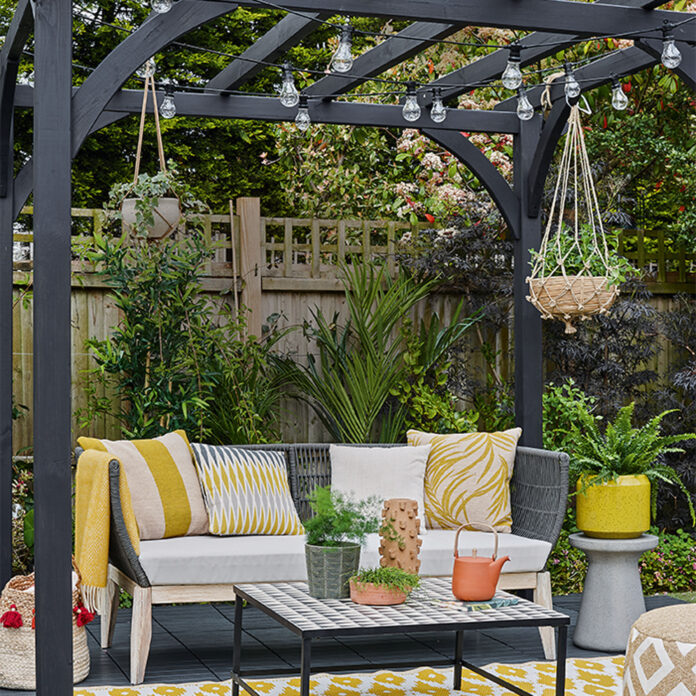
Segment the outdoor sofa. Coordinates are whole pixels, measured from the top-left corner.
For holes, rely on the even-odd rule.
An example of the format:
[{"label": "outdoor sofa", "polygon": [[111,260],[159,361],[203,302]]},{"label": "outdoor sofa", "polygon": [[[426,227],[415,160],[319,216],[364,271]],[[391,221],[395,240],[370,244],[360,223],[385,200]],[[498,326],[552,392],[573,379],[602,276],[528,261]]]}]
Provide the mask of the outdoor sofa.
[{"label": "outdoor sofa", "polygon": [[[117,458],[109,462],[111,509],[111,527],[109,557],[108,610],[101,618],[101,648],[110,647],[118,608],[119,586],[133,595],[130,649],[132,684],[143,682],[151,640],[153,604],[229,601],[234,600],[233,583],[288,581],[305,581],[304,536],[185,536],[140,542],[140,556],[136,555],[126,530],[119,493],[120,464]],[[532,590],[534,602],[552,608],[552,596],[549,573],[545,570],[548,557],[559,536],[567,505],[568,479],[568,456],[564,453],[517,447],[511,483],[512,534],[500,534],[500,555],[509,555],[511,559],[503,568],[499,586],[503,590]],[[301,520],[310,516],[309,496],[316,487],[330,484],[331,474],[328,444],[245,445],[249,448],[284,452],[287,460],[290,490]],[[421,575],[451,576],[455,530],[431,530],[422,535]],[[476,547],[480,555],[492,555],[494,535],[472,531],[461,534],[459,554],[468,555]],[[362,551],[361,565],[379,565],[378,535],[371,535]],[[553,628],[539,628],[546,659],[555,659]]]}]

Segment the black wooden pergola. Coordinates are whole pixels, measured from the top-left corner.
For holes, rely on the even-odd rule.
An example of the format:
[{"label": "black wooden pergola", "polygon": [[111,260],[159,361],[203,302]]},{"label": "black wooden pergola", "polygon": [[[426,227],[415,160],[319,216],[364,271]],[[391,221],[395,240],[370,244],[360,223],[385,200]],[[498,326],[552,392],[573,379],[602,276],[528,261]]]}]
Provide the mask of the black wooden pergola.
[{"label": "black wooden pergola", "polygon": [[[306,89],[312,122],[418,129],[451,153],[474,173],[500,209],[514,241],[515,412],[526,446],[541,445],[542,351],[540,314],[526,300],[529,251],[540,243],[540,200],[549,165],[569,112],[561,80],[551,87],[552,107],[545,119],[539,113],[526,122],[516,116],[514,95],[489,111],[450,108],[445,122],[433,123],[425,108],[417,122],[405,122],[399,106],[342,101],[339,97],[362,83],[469,25],[533,31],[520,40],[522,68],[593,36],[633,38],[634,44],[575,70],[584,91],[659,63],[666,27],[670,26],[683,60],[675,72],[694,90],[696,83],[696,23],[692,15],[658,9],[663,2],[652,0],[607,0],[591,4],[562,0],[283,0],[272,3],[262,0],[178,0],[167,14],[154,14],[115,48],[79,87],[73,87],[71,58],[72,0],[20,0],[0,54],[0,450],[0,584],[11,575],[12,341],[13,223],[32,191],[34,202],[34,430],[37,693],[68,695],[72,688],[70,568],[71,542],[71,372],[70,311],[71,161],[87,138],[102,128],[140,110],[142,93],[121,88],[143,62],[189,31],[242,7],[286,9],[286,16],[210,81],[205,92],[175,92],[178,115],[274,121],[293,120],[296,110],[283,107],[278,99],[233,93],[260,72],[264,61],[280,60],[286,50],[302,41],[324,20],[335,15],[376,17],[412,21],[408,27],[358,57],[348,75],[327,74]],[[432,102],[434,87],[443,86],[443,98],[451,99],[503,73],[509,51],[499,49],[418,89],[418,100],[423,108]],[[512,187],[463,133],[510,133],[514,138],[514,181]],[[33,156],[14,177],[13,122],[14,108],[33,108],[34,130]],[[30,36],[34,38],[35,87],[17,85],[18,64]],[[527,92],[535,107],[540,106],[541,86]]]}]

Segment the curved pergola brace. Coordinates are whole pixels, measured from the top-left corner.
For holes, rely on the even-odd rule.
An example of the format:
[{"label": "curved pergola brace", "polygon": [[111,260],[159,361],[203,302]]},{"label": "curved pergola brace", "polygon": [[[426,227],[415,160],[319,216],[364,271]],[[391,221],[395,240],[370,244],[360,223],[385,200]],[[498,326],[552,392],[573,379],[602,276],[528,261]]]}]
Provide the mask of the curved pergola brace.
[{"label": "curved pergola brace", "polygon": [[467,137],[456,131],[438,131],[431,129],[425,128],[420,131],[435,142],[443,147],[454,156],[474,174],[489,193],[499,209],[514,239],[519,239],[520,202],[508,183],[496,168],[488,159]]}]

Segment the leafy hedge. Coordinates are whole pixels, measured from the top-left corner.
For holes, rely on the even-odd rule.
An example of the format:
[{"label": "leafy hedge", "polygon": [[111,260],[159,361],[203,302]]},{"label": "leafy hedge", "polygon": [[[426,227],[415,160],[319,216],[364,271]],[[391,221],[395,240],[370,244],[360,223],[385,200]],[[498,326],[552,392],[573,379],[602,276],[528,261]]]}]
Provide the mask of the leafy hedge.
[{"label": "leafy hedge", "polygon": [[[660,532],[654,528],[650,532],[659,536],[659,542],[656,548],[643,554],[639,563],[643,592],[648,595],[671,592],[696,591],[696,540],[682,530],[672,533]],[[564,529],[556,546],[551,553],[548,564],[551,575],[553,593],[558,595],[582,592],[588,562],[583,552],[569,545],[569,532]]]}]

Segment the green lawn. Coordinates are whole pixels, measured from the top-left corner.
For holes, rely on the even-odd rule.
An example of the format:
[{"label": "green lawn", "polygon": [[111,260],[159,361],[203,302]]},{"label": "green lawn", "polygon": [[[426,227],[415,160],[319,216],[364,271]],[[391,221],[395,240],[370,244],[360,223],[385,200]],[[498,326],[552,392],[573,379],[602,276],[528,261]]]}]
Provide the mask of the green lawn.
[{"label": "green lawn", "polygon": [[690,592],[680,592],[670,593],[670,597],[671,596],[676,598],[687,602],[696,603],[696,591],[692,591]]}]

